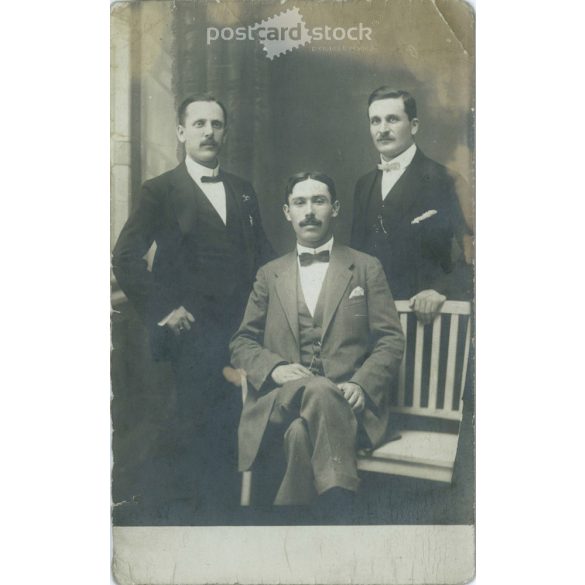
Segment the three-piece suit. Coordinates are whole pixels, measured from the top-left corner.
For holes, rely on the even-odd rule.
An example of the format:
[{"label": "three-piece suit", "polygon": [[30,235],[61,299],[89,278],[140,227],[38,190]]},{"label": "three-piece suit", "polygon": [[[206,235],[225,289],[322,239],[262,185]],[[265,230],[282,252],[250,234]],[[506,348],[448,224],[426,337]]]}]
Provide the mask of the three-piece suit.
[{"label": "three-piece suit", "polygon": [[[299,268],[296,250],[259,269],[241,325],[230,344],[233,365],[246,371],[249,387],[239,426],[239,467],[242,471],[252,468],[259,454],[265,449],[279,449],[277,437],[283,437],[287,468],[275,500],[276,504],[304,504],[334,486],[356,491],[358,484],[355,456],[358,437],[374,447],[382,442],[387,432],[390,398],[402,357],[404,339],[392,297],[381,266],[376,259],[335,242],[314,315],[308,311],[299,282]],[[315,375],[276,386],[270,375],[278,365],[299,362],[312,370]],[[354,382],[364,390],[366,402],[364,410],[356,416],[336,385],[345,382]]]},{"label": "three-piece suit", "polygon": [[417,148],[413,159],[384,199],[381,192],[382,170],[374,170],[361,177],[357,182],[354,195],[351,246],[378,258],[382,264],[395,300],[409,299],[422,290],[433,289],[451,299],[471,299],[471,268],[464,262],[460,240],[467,230],[457,195],[457,188],[463,182],[445,167],[428,158]]},{"label": "three-piece suit", "polygon": [[[236,484],[237,478],[230,480],[230,467],[235,467],[235,435],[230,437],[230,429],[237,425],[238,397],[222,378],[222,370],[229,362],[228,341],[238,326],[258,267],[272,257],[272,251],[263,231],[256,194],[249,182],[220,169],[219,177],[225,187],[226,201],[226,219],[225,223],[182,163],[174,169],[144,183],[139,199],[120,235],[113,252],[113,269],[120,286],[138,312],[147,327],[154,359],[171,360],[176,380],[176,399],[174,411],[161,435],[158,456],[161,464],[153,466],[152,475],[162,474],[165,478],[163,493],[153,497],[191,500],[195,497],[223,500],[222,486]],[[196,318],[191,329],[176,337],[169,328],[158,323],[181,305]],[[144,258],[154,242],[156,247],[152,270],[148,269]]]}]

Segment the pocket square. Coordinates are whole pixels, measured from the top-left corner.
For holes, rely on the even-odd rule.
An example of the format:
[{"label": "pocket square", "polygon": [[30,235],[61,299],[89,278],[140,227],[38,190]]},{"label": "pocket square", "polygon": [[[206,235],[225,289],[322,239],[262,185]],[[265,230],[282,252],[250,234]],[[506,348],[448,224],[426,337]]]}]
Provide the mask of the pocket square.
[{"label": "pocket square", "polygon": [[411,224],[417,224],[433,216],[438,213],[437,210],[432,209],[425,212],[411,221]]},{"label": "pocket square", "polygon": [[358,286],[351,291],[351,292],[349,296],[349,299],[360,297],[364,297],[365,293],[362,287]]}]

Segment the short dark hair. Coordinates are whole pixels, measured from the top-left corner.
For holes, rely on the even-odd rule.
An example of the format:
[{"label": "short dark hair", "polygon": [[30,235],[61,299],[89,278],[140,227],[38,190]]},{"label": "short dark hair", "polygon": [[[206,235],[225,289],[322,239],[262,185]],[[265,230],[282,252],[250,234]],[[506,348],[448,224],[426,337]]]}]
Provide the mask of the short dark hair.
[{"label": "short dark hair", "polygon": [[293,175],[288,179],[285,192],[285,203],[288,205],[289,197],[297,183],[310,179],[324,183],[328,188],[331,198],[332,204],[337,198],[334,181],[327,175],[318,171],[303,171]]},{"label": "short dark hair", "polygon": [[190,104],[196,102],[215,102],[220,106],[223,112],[225,126],[227,126],[227,121],[228,117],[226,109],[222,102],[217,99],[212,95],[207,93],[199,94],[192,95],[183,100],[179,106],[177,112],[177,120],[180,125],[184,125],[187,109]]},{"label": "short dark hair", "polygon": [[397,90],[387,86],[381,86],[371,93],[368,100],[368,109],[373,102],[385,99],[395,99],[402,98],[405,112],[410,120],[417,117],[417,108],[415,99],[407,90]]}]

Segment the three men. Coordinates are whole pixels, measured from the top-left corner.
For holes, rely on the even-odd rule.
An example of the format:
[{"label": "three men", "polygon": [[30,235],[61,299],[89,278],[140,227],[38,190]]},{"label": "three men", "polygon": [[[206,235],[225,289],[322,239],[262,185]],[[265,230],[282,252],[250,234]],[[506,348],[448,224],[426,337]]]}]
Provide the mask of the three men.
[{"label": "three men", "polygon": [[[157,505],[180,504],[192,511],[198,506],[216,506],[237,499],[237,475],[235,471],[235,431],[238,415],[238,397],[222,378],[222,368],[229,364],[228,342],[240,322],[256,270],[273,255],[263,230],[256,195],[251,184],[219,167],[218,156],[227,134],[227,113],[224,106],[210,95],[188,97],[178,108],[177,138],[185,147],[185,160],[176,168],[144,183],[140,197],[121,234],[113,252],[113,269],[119,283],[147,326],[154,358],[171,360],[176,380],[176,407],[159,442],[159,464],[153,465],[152,476],[163,483],[162,493],[151,494]],[[155,242],[156,248],[152,270],[148,270],[144,257]]]},{"label": "three men", "polygon": [[[117,280],[148,326],[153,354],[158,359],[171,359],[176,378],[177,406],[163,437],[161,465],[153,470],[168,484],[163,498],[195,508],[197,504],[213,508],[235,501],[237,479],[230,430],[237,428],[238,396],[222,379],[221,369],[230,363],[246,371],[250,387],[239,426],[239,470],[250,469],[263,451],[283,443],[287,466],[274,503],[278,504],[308,504],[316,500],[349,499],[359,485],[355,458],[356,446],[375,447],[386,437],[391,389],[401,362],[404,340],[392,298],[409,299],[420,321],[430,323],[446,298],[467,298],[467,285],[458,281],[453,244],[465,229],[453,178],[446,168],[427,158],[413,142],[419,125],[414,99],[407,92],[381,87],[370,96],[368,112],[372,139],[382,158],[378,169],[360,178],[355,189],[352,246],[371,256],[333,242],[332,223],[340,210],[332,179],[320,173],[302,173],[289,179],[283,212],[297,234],[297,250],[260,268],[241,324],[238,328],[256,270],[273,255],[262,229],[256,194],[250,184],[220,168],[217,160],[227,132],[227,114],[222,104],[209,95],[190,97],[179,106],[177,136],[186,149],[186,160],[175,169],[144,183],[140,198],[114,249],[113,264]],[[151,272],[144,257],[154,242],[157,247]]]},{"label": "three men", "polygon": [[471,284],[469,274],[461,255],[458,259],[454,253],[466,230],[465,223],[457,196],[457,185],[461,182],[448,169],[425,156],[415,143],[415,136],[419,127],[415,100],[408,92],[383,86],[373,92],[368,99],[368,115],[372,140],[382,159],[377,169],[361,177],[355,187],[351,246],[376,257],[382,262],[394,299],[410,299],[412,307],[421,322],[430,323],[441,307],[446,298],[465,299],[469,297]]},{"label": "three men", "polygon": [[376,447],[384,438],[388,421],[390,392],[401,362],[404,340],[394,303],[380,263],[375,259],[333,241],[332,224],[340,208],[333,181],[323,173],[305,172],[291,177],[287,183],[284,213],[298,237],[295,251],[267,264],[259,270],[241,325],[230,343],[233,365],[246,371],[250,387],[243,410],[239,430],[239,470],[250,469],[263,449],[275,449],[283,440],[287,468],[273,503],[281,505],[311,504],[319,496],[326,501],[351,500],[359,484],[356,465],[356,445]]}]

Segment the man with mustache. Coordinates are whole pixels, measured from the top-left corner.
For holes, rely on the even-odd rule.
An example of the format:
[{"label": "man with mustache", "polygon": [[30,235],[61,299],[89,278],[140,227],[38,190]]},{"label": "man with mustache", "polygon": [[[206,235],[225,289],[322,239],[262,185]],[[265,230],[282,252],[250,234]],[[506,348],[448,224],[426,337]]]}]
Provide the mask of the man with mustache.
[{"label": "man with mustache", "polygon": [[247,372],[248,390],[239,427],[239,469],[245,471],[274,451],[282,452],[286,468],[274,500],[275,505],[308,505],[316,502],[328,510],[347,510],[359,485],[356,463],[356,447],[377,447],[386,436],[390,394],[400,366],[404,340],[394,303],[380,263],[376,259],[334,242],[332,226],[340,207],[332,179],[320,172],[303,172],[289,178],[283,210],[298,237],[295,251],[267,264],[259,270],[241,326],[231,341],[232,363]]},{"label": "man with mustache", "polygon": [[[361,177],[355,187],[351,246],[375,256],[381,261],[395,299],[408,299],[419,320],[426,325],[432,321],[447,298],[460,300],[469,298],[471,286],[470,269],[463,258],[462,249],[467,248],[469,231],[464,220],[457,194],[465,187],[463,181],[448,169],[425,156],[414,142],[419,126],[415,99],[407,92],[383,86],[373,92],[368,99],[368,115],[371,137],[381,159],[377,169]],[[471,262],[471,250],[468,255]]]},{"label": "man with mustache", "polygon": [[[191,514],[197,509],[212,510],[227,503],[237,504],[237,477],[235,461],[235,431],[241,402],[222,376],[222,369],[229,364],[228,342],[241,319],[256,270],[273,255],[262,228],[257,198],[251,184],[221,168],[217,158],[227,136],[227,111],[221,103],[209,94],[186,98],[178,108],[177,138],[185,148],[185,160],[174,169],[145,182],[140,195],[113,251],[113,270],[120,285],[147,326],[154,359],[171,360],[176,380],[176,397],[173,411],[158,441],[159,452],[151,460],[152,490],[144,496],[163,516],[169,508]],[[156,249],[151,271],[144,258],[154,242]]]}]

